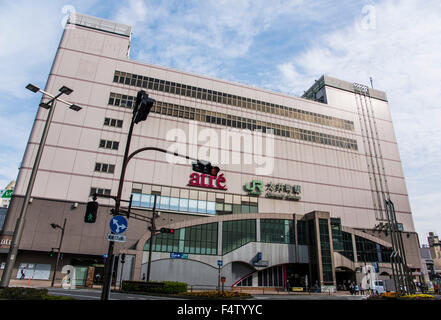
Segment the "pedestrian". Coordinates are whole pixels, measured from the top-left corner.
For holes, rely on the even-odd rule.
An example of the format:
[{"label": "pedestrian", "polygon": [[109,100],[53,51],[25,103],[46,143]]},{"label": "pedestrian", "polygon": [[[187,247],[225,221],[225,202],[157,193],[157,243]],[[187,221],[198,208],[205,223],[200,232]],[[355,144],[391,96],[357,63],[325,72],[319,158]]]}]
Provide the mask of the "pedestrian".
[{"label": "pedestrian", "polygon": [[145,281],[146,277],[144,272],[143,274],[142,279],[142,281]]},{"label": "pedestrian", "polygon": [[24,267],[21,271],[21,275],[20,280],[24,280],[25,276],[25,269]]},{"label": "pedestrian", "polygon": [[434,285],[434,289],[435,293],[439,293],[439,287],[438,283],[435,283]]},{"label": "pedestrian", "polygon": [[360,295],[364,295],[365,291],[364,286],[363,288],[362,284],[359,285]]},{"label": "pedestrian", "polygon": [[291,288],[289,280],[287,280],[286,283],[286,289],[288,292],[291,291]]},{"label": "pedestrian", "polygon": [[349,288],[349,293],[352,295],[354,295],[354,288],[353,283],[350,283]]},{"label": "pedestrian", "polygon": [[359,288],[357,284],[356,285],[355,283],[354,288],[355,295],[358,295],[359,291]]}]

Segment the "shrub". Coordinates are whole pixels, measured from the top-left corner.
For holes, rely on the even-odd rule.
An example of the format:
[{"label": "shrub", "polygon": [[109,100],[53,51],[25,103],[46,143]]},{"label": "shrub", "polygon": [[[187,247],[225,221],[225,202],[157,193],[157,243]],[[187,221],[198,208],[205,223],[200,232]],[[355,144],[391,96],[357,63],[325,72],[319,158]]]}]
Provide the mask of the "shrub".
[{"label": "shrub", "polygon": [[24,288],[22,287],[9,287],[0,289],[0,299],[13,300],[76,300],[73,298],[69,297],[57,296],[49,295],[47,289]]},{"label": "shrub", "polygon": [[122,290],[126,292],[152,293],[171,294],[176,294],[188,291],[187,290],[187,284],[182,282],[165,281],[161,282],[157,282],[153,281],[149,282],[137,281],[123,281],[122,286]]},{"label": "shrub", "polygon": [[15,300],[42,300],[45,295],[46,297],[48,293],[47,289],[36,289],[32,288],[14,287],[9,287],[7,288],[2,288],[0,291],[0,298],[4,299]]},{"label": "shrub", "polygon": [[213,290],[214,291],[210,291],[190,292],[184,293],[184,295],[189,296],[201,298],[213,298],[211,299],[220,298],[248,298],[252,296],[248,293],[244,293],[235,291],[228,291],[220,292]]}]

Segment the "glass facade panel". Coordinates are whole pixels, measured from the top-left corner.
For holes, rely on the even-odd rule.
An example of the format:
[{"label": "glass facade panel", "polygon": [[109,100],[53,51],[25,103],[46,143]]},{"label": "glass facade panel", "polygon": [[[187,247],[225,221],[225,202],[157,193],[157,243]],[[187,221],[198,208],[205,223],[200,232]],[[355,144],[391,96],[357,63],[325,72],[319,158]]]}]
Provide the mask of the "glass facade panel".
[{"label": "glass facade panel", "polygon": [[274,243],[286,243],[286,244],[290,243],[295,244],[294,221],[290,220],[272,219],[260,219],[261,237],[261,242]]},{"label": "glass facade panel", "polygon": [[[232,213],[233,209],[233,205],[230,203],[226,203],[211,201],[209,200],[215,200],[215,193],[206,193],[200,194],[199,200],[193,199],[189,199],[190,197],[188,190],[181,189],[181,194],[181,198],[161,195],[162,196],[157,196],[157,209],[196,213],[215,215],[216,214],[225,214]],[[153,203],[154,195],[141,193],[142,185],[134,184],[135,187],[132,190],[133,197],[132,202],[132,206],[135,207],[153,208]],[[234,205],[235,213],[243,213],[258,212],[257,204],[253,205]],[[161,187],[156,185],[157,191],[161,191]],[[152,187],[149,185],[144,185],[145,186]],[[169,192],[166,194],[170,194],[170,190]],[[183,191],[187,191],[185,194]]]},{"label": "glass facade panel", "polygon": [[[173,234],[160,233],[154,237],[153,246],[153,251],[160,252],[188,253],[210,255],[217,255],[217,245],[218,223],[211,223],[207,224],[199,225],[178,229],[177,228]],[[148,251],[150,240],[149,238],[144,247],[144,251]]]},{"label": "glass facade panel", "polygon": [[236,220],[234,221],[224,221],[222,229],[222,254],[225,254],[234,250],[250,242],[256,242],[256,220]]},{"label": "glass facade panel", "polygon": [[321,254],[322,260],[323,278],[325,284],[332,284],[333,282],[332,262],[329,232],[328,225],[328,220],[324,219],[319,219],[320,240]]},{"label": "glass facade panel", "polygon": [[298,220],[297,223],[297,234],[298,244],[301,245],[306,245],[308,244],[307,239],[307,223],[306,221]]},{"label": "glass facade panel", "polygon": [[352,236],[350,233],[344,232],[342,231],[343,251],[340,252],[341,254],[352,261],[354,261],[354,254],[353,249]]},{"label": "glass facade panel", "polygon": [[341,225],[341,219],[339,218],[331,218],[331,227],[333,243],[333,250],[336,251],[343,251],[343,243]]}]

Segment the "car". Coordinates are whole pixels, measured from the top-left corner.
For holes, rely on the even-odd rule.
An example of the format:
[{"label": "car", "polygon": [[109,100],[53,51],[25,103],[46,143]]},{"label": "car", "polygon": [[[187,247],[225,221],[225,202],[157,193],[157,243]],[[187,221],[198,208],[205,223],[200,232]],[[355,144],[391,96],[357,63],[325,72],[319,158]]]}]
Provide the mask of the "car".
[{"label": "car", "polygon": [[373,283],[373,287],[372,289],[373,293],[380,294],[385,293],[386,291],[385,289],[383,280],[375,280]]}]

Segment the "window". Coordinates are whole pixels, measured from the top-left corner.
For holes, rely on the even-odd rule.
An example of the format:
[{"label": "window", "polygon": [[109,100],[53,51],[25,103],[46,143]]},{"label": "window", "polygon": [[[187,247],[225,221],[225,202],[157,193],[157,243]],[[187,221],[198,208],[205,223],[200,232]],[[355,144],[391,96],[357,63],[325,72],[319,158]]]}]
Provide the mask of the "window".
[{"label": "window", "polygon": [[[280,115],[285,117],[294,118],[303,121],[354,131],[354,125],[353,121],[337,118],[297,109],[290,107],[271,104],[267,102],[247,98],[191,86],[162,80],[144,77],[143,76],[115,71],[115,73],[113,81],[117,83],[124,83],[139,87],[147,88],[163,92],[169,92],[173,94],[182,95],[200,99],[206,101],[212,101],[229,105],[256,110],[267,113]],[[132,107],[133,99],[129,106],[127,100],[122,99],[114,94],[113,100],[108,104],[125,107]]]},{"label": "window", "polygon": [[319,219],[320,243],[322,262],[323,276],[325,284],[332,284],[333,282],[332,261],[329,232],[328,225],[328,220],[324,219]]},{"label": "window", "polygon": [[119,144],[120,143],[115,141],[105,140],[101,139],[100,142],[99,147],[102,148],[117,150],[118,150]]},{"label": "window", "polygon": [[342,237],[343,249],[340,253],[344,256],[352,261],[354,261],[354,256],[353,247],[352,236],[350,233],[344,232],[342,230]]},{"label": "window", "polygon": [[[152,251],[161,252],[188,253],[206,255],[217,255],[218,223],[210,223],[208,224],[203,224],[177,229],[176,228],[174,234],[165,234],[161,233],[154,237]],[[144,251],[149,251],[150,240],[148,240],[144,247]]]},{"label": "window", "polygon": [[111,194],[111,190],[110,189],[98,188],[92,187],[90,191],[90,192],[89,196],[93,196],[94,194],[103,195],[109,195]]},{"label": "window", "polygon": [[294,221],[290,220],[272,219],[260,219],[261,238],[261,242],[274,243],[281,243],[290,244],[288,243],[295,244]]},{"label": "window", "polygon": [[105,118],[104,121],[104,125],[107,126],[117,127],[118,128],[122,128],[123,120],[113,119],[109,118]]},{"label": "window", "polygon": [[112,173],[113,174],[115,169],[115,165],[109,164],[100,163],[96,163],[95,166],[95,171],[100,172],[108,173]]},{"label": "window", "polygon": [[224,221],[222,228],[222,254],[225,254],[234,250],[250,242],[256,242],[256,220],[235,220],[233,221]]},{"label": "window", "polygon": [[341,219],[339,218],[331,218],[331,225],[333,244],[333,250],[336,251],[343,251],[343,243],[341,225]]}]

